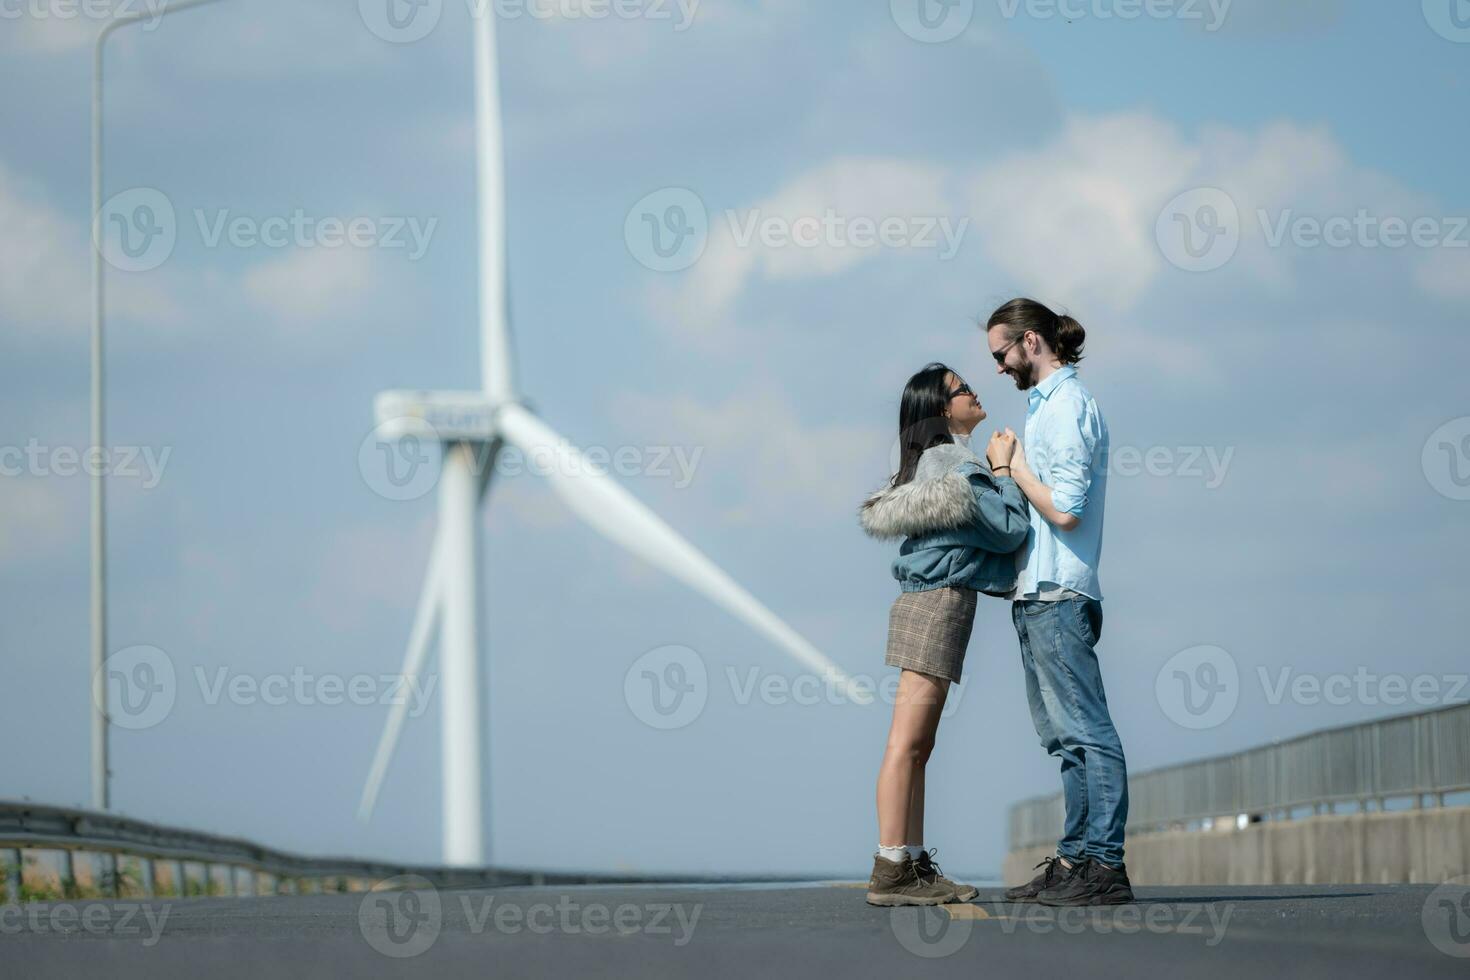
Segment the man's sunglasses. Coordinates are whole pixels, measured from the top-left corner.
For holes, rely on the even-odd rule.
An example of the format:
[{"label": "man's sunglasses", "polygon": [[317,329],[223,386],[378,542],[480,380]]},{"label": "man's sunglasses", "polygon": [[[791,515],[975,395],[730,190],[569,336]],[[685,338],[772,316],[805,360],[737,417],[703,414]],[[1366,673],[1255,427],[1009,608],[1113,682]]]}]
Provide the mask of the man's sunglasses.
[{"label": "man's sunglasses", "polygon": [[1007,352],[1024,338],[1024,332],[1021,336],[1016,338],[1000,350],[992,352],[992,356],[998,365],[1004,365]]}]

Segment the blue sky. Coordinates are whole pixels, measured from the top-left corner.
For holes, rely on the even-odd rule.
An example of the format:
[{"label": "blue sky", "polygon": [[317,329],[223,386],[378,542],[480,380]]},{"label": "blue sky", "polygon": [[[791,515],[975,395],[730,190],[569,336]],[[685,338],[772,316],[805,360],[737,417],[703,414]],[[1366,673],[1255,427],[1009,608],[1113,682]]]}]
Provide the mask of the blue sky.
[{"label": "blue sky", "polygon": [[[1100,651],[1116,720],[1135,770],[1232,750],[1312,729],[1439,704],[1464,671],[1463,584],[1470,507],[1456,478],[1470,470],[1464,364],[1470,291],[1462,104],[1470,86],[1470,51],[1429,3],[1233,0],[1216,29],[1183,14],[1122,20],[1117,3],[1078,0],[1071,22],[1042,5],[976,0],[961,33],[939,44],[909,36],[904,4],[703,0],[683,30],[677,5],[630,4],[636,18],[501,16],[516,369],[521,390],[548,423],[582,446],[700,452],[691,480],[646,471],[621,481],[842,667],[880,679],[893,547],[863,538],[853,509],[886,475],[901,384],[927,360],[944,359],[976,386],[994,424],[1021,427],[1025,397],[993,374],[974,320],[1021,292],[1070,309],[1090,331],[1083,374],[1109,420],[1114,445],[1156,455],[1111,480],[1103,567],[1106,619]],[[112,480],[112,646],[162,649],[178,676],[174,707],[156,726],[114,734],[117,809],[298,850],[433,860],[439,852],[437,700],[411,722],[373,823],[352,816],[386,709],[376,705],[210,703],[205,678],[392,674],[401,660],[433,529],[433,499],[385,500],[358,466],[378,390],[478,386],[469,11],[453,0],[421,41],[391,44],[368,29],[372,4],[231,0],[115,36],[108,53],[108,194],[152,188],[174,208],[177,245],[155,269],[110,272],[110,442],[168,457],[160,477]],[[750,672],[792,680],[797,669],[759,634],[579,525],[536,476],[497,480],[484,521],[493,857],[503,863],[584,869],[858,871],[874,845],[873,782],[887,727],[886,705],[802,705],[740,696]],[[76,804],[87,800],[87,480],[61,471],[60,447],[86,447],[90,21],[39,3],[0,21],[0,254],[0,447],[43,446],[42,462],[0,477],[0,652],[10,680],[3,733],[34,748],[0,759],[0,795]],[[1056,788],[1055,770],[1032,735],[1008,609],[986,601],[930,773],[929,838],[952,868],[997,869],[1009,803]],[[421,256],[406,248],[211,243],[205,230],[226,215],[252,225],[294,215],[433,227]],[[752,217],[784,227],[827,214],[962,229],[958,249],[742,244],[735,232]],[[703,713],[676,731],[650,728],[624,698],[624,678],[642,655],[670,644],[695,650],[710,678]],[[681,272],[652,271],[624,232],[635,202],[669,187],[692,191],[710,218],[702,255]],[[1225,650],[1239,675],[1234,712],[1210,728],[1186,728],[1155,683],[1175,657],[1203,645]],[[1209,187],[1236,209],[1237,250],[1206,272],[1181,269],[1167,205]],[[1440,695],[1396,706],[1373,686],[1341,703],[1272,694],[1281,672],[1324,680],[1360,672],[1437,680]],[[1362,214],[1371,222],[1430,220],[1428,244],[1314,246],[1309,224]]]}]

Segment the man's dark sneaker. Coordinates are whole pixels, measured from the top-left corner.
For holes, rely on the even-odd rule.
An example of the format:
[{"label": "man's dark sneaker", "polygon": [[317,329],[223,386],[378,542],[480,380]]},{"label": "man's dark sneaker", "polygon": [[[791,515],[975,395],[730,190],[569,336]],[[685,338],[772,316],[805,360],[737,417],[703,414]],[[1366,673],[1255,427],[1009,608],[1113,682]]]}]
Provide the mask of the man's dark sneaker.
[{"label": "man's dark sneaker", "polygon": [[1070,869],[1056,856],[1049,856],[1035,866],[1044,870],[1028,883],[1005,890],[1005,897],[1009,902],[1034,902],[1042,891],[1055,885],[1080,870],[1082,861],[1075,862]]},{"label": "man's dark sneaker", "polygon": [[954,901],[954,891],[950,886],[920,879],[909,856],[905,854],[902,860],[896,863],[888,860],[880,855],[875,855],[873,872],[868,885],[867,900],[869,904],[880,906],[937,905]]},{"label": "man's dark sneaker", "polygon": [[961,902],[968,902],[978,896],[978,889],[971,885],[957,883],[944,876],[932,858],[938,849],[923,850],[918,858],[914,860],[915,870],[921,881],[935,882],[948,887],[954,892],[954,900]]},{"label": "man's dark sneaker", "polygon": [[1081,871],[1042,891],[1035,900],[1044,906],[1092,906],[1126,904],[1134,902],[1134,898],[1125,865],[1113,869],[1092,857],[1076,866]]}]

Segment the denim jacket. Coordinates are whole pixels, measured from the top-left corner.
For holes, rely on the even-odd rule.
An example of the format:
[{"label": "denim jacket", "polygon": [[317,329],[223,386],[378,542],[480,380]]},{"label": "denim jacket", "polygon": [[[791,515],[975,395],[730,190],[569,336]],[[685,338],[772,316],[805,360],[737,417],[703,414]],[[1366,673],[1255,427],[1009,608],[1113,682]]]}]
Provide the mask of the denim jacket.
[{"label": "denim jacket", "polygon": [[891,571],[905,593],[953,586],[1003,594],[1014,586],[1017,576],[1015,554],[1026,542],[1029,529],[1029,508],[1017,484],[1009,477],[995,477],[986,461],[961,444],[943,444],[927,449],[919,459],[913,481],[896,487],[889,486],[872,493],[860,508],[860,524],[869,535],[881,539],[905,538]]}]

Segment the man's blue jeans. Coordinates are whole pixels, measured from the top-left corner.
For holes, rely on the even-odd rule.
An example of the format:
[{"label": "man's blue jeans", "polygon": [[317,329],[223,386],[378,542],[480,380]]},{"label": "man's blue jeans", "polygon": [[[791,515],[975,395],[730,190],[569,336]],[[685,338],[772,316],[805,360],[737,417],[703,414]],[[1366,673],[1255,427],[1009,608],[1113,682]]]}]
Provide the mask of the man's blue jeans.
[{"label": "man's blue jeans", "polygon": [[1019,639],[1032,720],[1043,747],[1060,761],[1066,813],[1064,830],[1057,853],[1072,862],[1091,857],[1115,867],[1123,864],[1124,831],[1128,810],[1126,763],[1121,743],[1110,717],[1095,649],[1102,627],[1102,603],[1082,596],[1053,601],[1015,601],[1011,612]]}]

